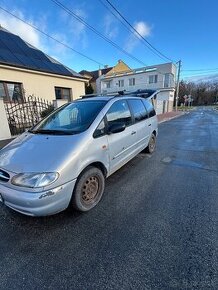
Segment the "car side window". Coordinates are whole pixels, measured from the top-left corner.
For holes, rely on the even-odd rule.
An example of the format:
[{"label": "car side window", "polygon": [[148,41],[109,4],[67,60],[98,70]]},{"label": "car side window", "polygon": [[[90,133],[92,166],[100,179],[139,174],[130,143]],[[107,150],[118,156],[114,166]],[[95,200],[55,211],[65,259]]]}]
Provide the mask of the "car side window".
[{"label": "car side window", "polygon": [[105,125],[104,118],[99,124],[95,131],[93,135],[94,138],[97,138],[102,136],[105,135]]},{"label": "car side window", "polygon": [[148,100],[144,99],[146,100],[143,100],[143,102],[148,112],[148,114],[149,118],[155,116],[156,114],[155,110],[152,103]]},{"label": "car side window", "polygon": [[147,110],[146,109],[143,103],[140,99],[136,100],[138,99],[133,99],[131,100],[132,99],[128,100],[128,102],[132,111],[135,121],[135,122],[139,122],[148,118]]},{"label": "car side window", "polygon": [[121,100],[117,101],[111,106],[106,115],[108,126],[119,123],[125,123],[126,127],[127,126],[132,124],[132,119],[131,115],[127,102],[124,100]]}]

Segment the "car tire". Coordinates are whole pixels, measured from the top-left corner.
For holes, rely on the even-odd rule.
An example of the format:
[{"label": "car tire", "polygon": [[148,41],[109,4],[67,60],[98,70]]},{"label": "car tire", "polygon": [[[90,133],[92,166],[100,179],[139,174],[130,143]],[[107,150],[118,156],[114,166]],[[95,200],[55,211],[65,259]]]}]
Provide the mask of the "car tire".
[{"label": "car tire", "polygon": [[90,210],[98,204],[102,197],[104,191],[105,185],[105,178],[101,170],[95,167],[91,166],[89,166],[86,170],[82,172],[77,181],[73,192],[72,201],[71,203],[74,209],[75,209],[82,212],[86,212]]},{"label": "car tire", "polygon": [[145,152],[151,154],[154,152],[156,145],[156,137],[154,133],[152,133],[152,134],[149,141],[148,145],[145,149]]}]

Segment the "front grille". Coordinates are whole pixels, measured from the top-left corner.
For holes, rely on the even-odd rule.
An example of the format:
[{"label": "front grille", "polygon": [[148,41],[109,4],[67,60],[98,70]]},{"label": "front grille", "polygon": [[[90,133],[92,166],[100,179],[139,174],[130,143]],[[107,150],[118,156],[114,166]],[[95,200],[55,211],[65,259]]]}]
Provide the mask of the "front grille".
[{"label": "front grille", "polygon": [[10,175],[6,172],[0,169],[0,181],[7,182],[9,181],[10,177]]}]

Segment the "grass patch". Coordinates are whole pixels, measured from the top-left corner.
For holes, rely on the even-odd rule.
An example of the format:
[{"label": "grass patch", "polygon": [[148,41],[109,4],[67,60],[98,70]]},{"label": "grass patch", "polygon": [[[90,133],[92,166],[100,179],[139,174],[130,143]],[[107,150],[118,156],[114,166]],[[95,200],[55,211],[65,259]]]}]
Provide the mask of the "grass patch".
[{"label": "grass patch", "polygon": [[195,107],[193,106],[182,106],[178,107],[179,112],[180,110],[183,111],[189,111],[195,109]]}]

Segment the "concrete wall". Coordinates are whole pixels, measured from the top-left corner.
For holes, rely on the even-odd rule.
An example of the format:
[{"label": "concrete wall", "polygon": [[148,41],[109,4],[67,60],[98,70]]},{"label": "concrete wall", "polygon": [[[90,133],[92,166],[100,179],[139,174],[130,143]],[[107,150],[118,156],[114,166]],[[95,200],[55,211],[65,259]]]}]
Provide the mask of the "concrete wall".
[{"label": "concrete wall", "polygon": [[76,99],[80,96],[85,94],[85,82],[79,79],[68,77],[38,72],[22,69],[0,65],[0,81],[6,81],[22,83],[26,96],[33,95],[49,101],[55,100],[55,87],[63,87],[72,89],[72,99]]},{"label": "concrete wall", "polygon": [[11,135],[8,123],[5,109],[3,100],[4,99],[0,98],[0,140],[8,139],[11,138]]},{"label": "concrete wall", "polygon": [[168,90],[164,91],[163,91],[159,93],[158,93],[156,101],[155,108],[157,114],[162,114],[164,113],[173,111],[173,105],[174,95],[174,91]]}]

